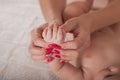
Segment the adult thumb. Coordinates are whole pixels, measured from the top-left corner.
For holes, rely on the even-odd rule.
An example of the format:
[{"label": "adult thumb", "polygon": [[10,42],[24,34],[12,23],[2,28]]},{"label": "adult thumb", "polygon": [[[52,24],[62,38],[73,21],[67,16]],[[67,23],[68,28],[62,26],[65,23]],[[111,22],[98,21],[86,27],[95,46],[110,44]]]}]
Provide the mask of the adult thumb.
[{"label": "adult thumb", "polygon": [[73,18],[67,21],[62,25],[60,27],[67,32],[73,31],[78,25],[78,19],[77,18]]}]

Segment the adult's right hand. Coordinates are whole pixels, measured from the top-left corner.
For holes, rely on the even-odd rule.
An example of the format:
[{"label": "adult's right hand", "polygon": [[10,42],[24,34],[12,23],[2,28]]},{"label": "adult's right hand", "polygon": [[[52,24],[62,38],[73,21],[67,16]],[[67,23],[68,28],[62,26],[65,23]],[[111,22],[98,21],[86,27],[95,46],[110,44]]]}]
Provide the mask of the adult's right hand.
[{"label": "adult's right hand", "polygon": [[42,62],[46,62],[45,57],[45,49],[43,48],[47,48],[48,45],[44,40],[42,36],[42,33],[44,29],[48,26],[48,23],[46,23],[41,25],[37,28],[32,30],[31,33],[31,43],[29,47],[29,51],[33,60],[36,60]]}]

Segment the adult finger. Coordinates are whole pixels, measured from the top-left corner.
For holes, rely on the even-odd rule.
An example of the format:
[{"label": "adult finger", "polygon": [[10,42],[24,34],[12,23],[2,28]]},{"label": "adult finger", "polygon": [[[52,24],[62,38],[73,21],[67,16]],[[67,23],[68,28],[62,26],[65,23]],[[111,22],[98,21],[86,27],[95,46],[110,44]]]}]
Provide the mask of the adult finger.
[{"label": "adult finger", "polygon": [[42,38],[42,34],[44,29],[48,26],[48,23],[44,24],[43,24],[39,26],[39,27],[32,30],[31,33],[31,39],[33,40],[37,38],[37,37]]},{"label": "adult finger", "polygon": [[46,58],[45,55],[37,56],[33,56],[35,55],[31,56],[33,60],[42,62],[46,62]]},{"label": "adult finger", "polygon": [[45,62],[45,52],[42,48],[34,46],[32,43],[29,48],[29,51],[31,55],[31,58],[36,61]]},{"label": "adult finger", "polygon": [[[83,45],[84,44],[80,41],[80,42],[79,42],[75,40],[71,40],[73,41],[68,41],[61,44],[59,45],[62,46],[62,49],[79,49],[81,47],[78,47]],[[81,42],[81,44],[79,43]]]},{"label": "adult finger", "polygon": [[36,29],[32,30],[31,32],[31,36],[32,42],[35,43],[33,44],[37,46],[46,48],[48,45],[43,39],[42,35],[43,29],[48,25],[46,24],[45,24],[41,26]]},{"label": "adult finger", "polygon": [[45,49],[35,46],[32,44],[31,44],[29,48],[29,51],[31,55],[41,55],[45,54]]},{"label": "adult finger", "polygon": [[63,56],[68,57],[76,57],[77,58],[78,57],[80,53],[79,54],[79,50],[69,50],[71,49],[67,50],[62,50],[64,49],[60,50],[60,54]]},{"label": "adult finger", "polygon": [[86,39],[85,35],[81,35],[81,33],[80,33],[73,39],[75,40],[68,41],[61,44],[59,45],[61,45],[63,49],[79,49],[83,46]]},{"label": "adult finger", "polygon": [[72,30],[77,29],[75,28],[79,26],[78,22],[78,18],[73,18],[67,21],[62,25],[60,27],[64,29],[62,30],[65,30],[67,32],[74,31]]},{"label": "adult finger", "polygon": [[33,41],[35,46],[46,48],[47,48],[49,44],[44,41],[43,39],[37,38],[37,39]]}]

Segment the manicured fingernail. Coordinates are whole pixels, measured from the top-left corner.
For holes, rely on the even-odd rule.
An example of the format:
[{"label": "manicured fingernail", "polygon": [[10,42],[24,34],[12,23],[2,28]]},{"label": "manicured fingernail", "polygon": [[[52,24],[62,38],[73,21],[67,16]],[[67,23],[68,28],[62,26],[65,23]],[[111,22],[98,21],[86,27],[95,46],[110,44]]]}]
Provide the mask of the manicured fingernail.
[{"label": "manicured fingernail", "polygon": [[61,49],[61,46],[60,46],[56,44],[49,44],[48,47],[52,48]]},{"label": "manicured fingernail", "polygon": [[54,54],[58,55],[59,53],[60,55],[60,51],[56,50],[54,50]]},{"label": "manicured fingernail", "polygon": [[53,49],[54,48],[46,48],[45,50],[46,54],[51,54]]},{"label": "manicured fingernail", "polygon": [[[46,53],[47,62],[51,62],[53,59],[54,58],[61,59],[60,52],[59,50],[61,49],[61,46],[58,45],[53,43],[54,44],[50,44],[49,43],[48,48],[45,49]],[[61,60],[59,60],[61,61],[59,62],[63,64],[65,61]],[[51,56],[54,54],[54,57]]]},{"label": "manicured fingernail", "polygon": [[60,60],[60,63],[63,64],[66,62],[64,60]]},{"label": "manicured fingernail", "polygon": [[47,62],[51,62],[53,59],[53,58],[49,56],[48,58],[47,56]]},{"label": "manicured fingernail", "polygon": [[56,58],[60,59],[62,57],[59,55],[55,55]]}]

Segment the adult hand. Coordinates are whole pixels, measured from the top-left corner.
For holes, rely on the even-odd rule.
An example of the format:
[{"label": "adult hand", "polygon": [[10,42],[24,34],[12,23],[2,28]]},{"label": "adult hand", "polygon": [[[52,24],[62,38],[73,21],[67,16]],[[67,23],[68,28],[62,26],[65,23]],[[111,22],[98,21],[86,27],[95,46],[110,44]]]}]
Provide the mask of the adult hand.
[{"label": "adult hand", "polygon": [[48,26],[48,23],[44,23],[46,24],[41,25],[37,28],[32,30],[31,33],[31,43],[29,49],[29,51],[31,55],[32,59],[42,62],[45,62],[45,57],[44,52],[45,54],[45,50],[44,47],[45,49],[48,45],[44,40],[42,36],[42,33],[44,29]]},{"label": "adult hand", "polygon": [[90,36],[91,32],[90,29],[92,25],[93,27],[93,20],[90,16],[89,14],[84,14],[79,17],[76,17],[71,19],[67,21],[61,26],[60,27],[64,29],[66,32],[70,32],[74,34],[74,40],[63,43],[62,45],[64,49],[76,49],[81,48],[86,46],[87,47],[90,43]]},{"label": "adult hand", "polygon": [[76,59],[80,53],[84,50],[89,47],[90,43],[90,33],[91,35],[90,27],[93,26],[93,20],[89,14],[84,14],[79,17],[76,17],[71,19],[67,21],[61,26],[60,27],[64,29],[66,32],[70,32],[74,34],[74,40],[66,42],[65,42],[62,44],[61,45],[63,49],[61,53],[63,53],[62,55],[67,57],[64,57],[66,61],[67,60]]},{"label": "adult hand", "polygon": [[[48,24],[49,23],[44,23],[46,24],[41,25],[37,28],[32,30],[31,33],[31,43],[29,49],[29,51],[31,55],[32,59],[42,62],[46,62],[45,49],[46,48],[48,47],[49,43],[50,42],[46,42],[43,38],[45,36],[42,35],[44,30],[46,27],[50,27],[52,23]],[[57,28],[59,26],[58,23],[55,23],[54,26],[55,27]],[[49,33],[47,34],[50,34],[50,30]]]}]

